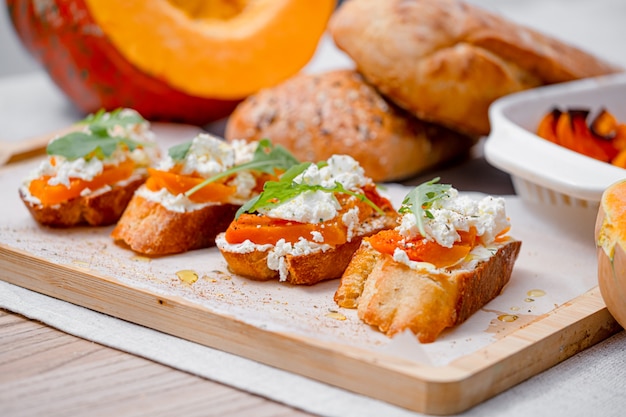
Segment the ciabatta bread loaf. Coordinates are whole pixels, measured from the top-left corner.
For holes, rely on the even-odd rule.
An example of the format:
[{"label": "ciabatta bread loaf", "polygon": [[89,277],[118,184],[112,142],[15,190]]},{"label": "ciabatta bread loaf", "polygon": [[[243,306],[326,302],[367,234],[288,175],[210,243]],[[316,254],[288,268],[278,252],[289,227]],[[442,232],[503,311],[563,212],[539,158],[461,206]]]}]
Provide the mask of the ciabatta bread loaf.
[{"label": "ciabatta bread loaf", "polygon": [[505,210],[504,199],[487,196],[479,200],[459,195],[458,191],[450,186],[431,181],[417,187],[407,195],[399,211],[402,215],[398,226],[364,239],[342,277],[334,299],[339,306],[358,310],[358,318],[391,337],[401,332],[410,331],[423,343],[433,342],[444,329],[460,324],[498,295],[509,281],[522,243],[506,235],[510,226]]},{"label": "ciabatta bread loaf", "polygon": [[474,143],[474,139],[437,125],[419,120],[385,99],[354,70],[336,70],[318,74],[300,74],[272,88],[263,89],[240,104],[228,119],[225,134],[227,140],[239,139],[256,140],[267,138],[286,147],[301,161],[315,161],[324,160],[335,154],[347,154],[356,159],[365,170],[366,175],[378,182],[399,180],[413,176],[442,163],[464,155]]},{"label": "ciabatta bread loaf", "polygon": [[564,42],[506,19],[496,14],[458,0],[351,0],[343,3],[329,23],[329,30],[337,46],[348,54],[355,62],[358,70],[387,97],[419,118],[448,126],[456,130],[475,135],[489,134],[488,106],[496,99],[508,94],[533,87],[622,71],[624,70]]}]

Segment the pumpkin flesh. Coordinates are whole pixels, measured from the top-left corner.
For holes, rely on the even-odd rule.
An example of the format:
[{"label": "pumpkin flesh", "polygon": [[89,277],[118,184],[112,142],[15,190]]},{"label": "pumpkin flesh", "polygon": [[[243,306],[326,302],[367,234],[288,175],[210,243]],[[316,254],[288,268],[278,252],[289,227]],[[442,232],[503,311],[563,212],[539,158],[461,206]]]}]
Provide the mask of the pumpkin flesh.
[{"label": "pumpkin flesh", "polygon": [[[202,8],[186,9],[190,2],[157,0],[85,0],[93,18],[123,57],[143,72],[165,80],[175,88],[204,97],[228,99],[240,99],[264,87],[274,85],[294,74],[308,62],[312,56],[334,6],[334,1],[286,0],[259,0],[242,3],[224,20],[216,13],[206,12],[223,8],[224,1],[207,1]],[[199,3],[192,0],[191,5]]]},{"label": "pumpkin flesh", "polygon": [[601,294],[609,311],[622,327],[626,327],[626,199],[626,180],[612,185],[605,190],[602,196],[595,228],[595,234],[598,262],[598,283]]}]

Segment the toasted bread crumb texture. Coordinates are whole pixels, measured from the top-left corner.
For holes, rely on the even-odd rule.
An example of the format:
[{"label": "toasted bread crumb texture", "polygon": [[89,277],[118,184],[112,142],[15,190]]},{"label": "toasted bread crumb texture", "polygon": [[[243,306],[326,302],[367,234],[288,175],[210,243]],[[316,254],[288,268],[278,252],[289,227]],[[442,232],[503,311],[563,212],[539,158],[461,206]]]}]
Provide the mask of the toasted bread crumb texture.
[{"label": "toasted bread crumb texture", "polygon": [[496,253],[470,270],[459,269],[450,271],[443,270],[436,273],[432,271],[417,271],[397,262],[390,256],[376,251],[366,244],[362,244],[342,277],[334,298],[340,307],[357,308],[359,318],[391,337],[408,329],[423,343],[434,342],[444,329],[460,324],[500,293],[509,280],[522,243],[516,240],[510,240],[499,246]]}]

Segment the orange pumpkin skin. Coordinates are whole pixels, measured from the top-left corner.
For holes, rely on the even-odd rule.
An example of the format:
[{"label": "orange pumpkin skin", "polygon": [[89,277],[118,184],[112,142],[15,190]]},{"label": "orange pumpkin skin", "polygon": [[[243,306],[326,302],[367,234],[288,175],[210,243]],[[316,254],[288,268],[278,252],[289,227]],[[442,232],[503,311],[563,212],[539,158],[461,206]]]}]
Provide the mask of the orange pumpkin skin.
[{"label": "orange pumpkin skin", "polygon": [[[142,62],[133,64],[120,46],[119,32],[115,29],[106,28],[96,19],[106,15],[122,16],[124,11],[114,8],[108,1],[80,0],[6,0],[11,20],[18,36],[26,48],[45,68],[51,78],[82,113],[92,113],[102,108],[109,111],[121,107],[135,108],[146,119],[180,122],[203,125],[227,116],[243,98],[256,91],[243,91],[232,81],[254,76],[255,61],[260,59],[258,54],[249,64],[250,72],[239,72],[226,83],[222,83],[220,93],[200,92],[194,86],[212,78],[210,67],[221,64],[222,73],[229,71],[230,62],[213,61],[212,50],[197,49],[182,56],[189,57],[201,55],[205,58],[204,66],[194,68],[195,74],[184,88],[174,85],[157,67],[152,72],[152,66],[168,65],[167,57],[157,64],[149,63],[147,70],[140,69]],[[143,26],[128,43],[137,43],[139,48],[162,44],[153,41]],[[324,16],[319,16],[315,24],[320,36],[325,26]],[[186,29],[196,24],[190,18],[179,23]],[[291,62],[290,71],[305,64],[301,55],[299,62]],[[304,10],[303,2],[295,6],[300,0],[283,2]],[[329,16],[333,1],[322,0]],[[314,47],[312,35],[307,35],[306,46],[310,49]],[[193,38],[187,31],[184,39],[172,39],[173,43]],[[276,33],[273,27],[267,24],[265,33]],[[234,53],[249,49],[238,44]],[[124,2],[115,2],[117,8],[125,7]],[[218,37],[218,46],[229,46],[227,39],[221,45]],[[186,75],[179,71],[177,83]],[[170,60],[168,61],[186,63],[184,59]],[[284,46],[285,54],[289,54],[289,46]],[[285,12],[275,19],[285,19]],[[282,73],[276,77],[286,77],[287,73]],[[252,33],[250,39],[259,38]],[[234,93],[228,94],[231,85]],[[125,22],[135,22],[126,17]],[[274,67],[266,71],[271,74]],[[159,26],[152,24],[148,28]]]},{"label": "orange pumpkin skin", "polygon": [[598,260],[598,285],[602,296],[609,311],[620,325],[626,328],[626,180],[613,184],[604,191],[599,208],[595,228],[595,236]]}]

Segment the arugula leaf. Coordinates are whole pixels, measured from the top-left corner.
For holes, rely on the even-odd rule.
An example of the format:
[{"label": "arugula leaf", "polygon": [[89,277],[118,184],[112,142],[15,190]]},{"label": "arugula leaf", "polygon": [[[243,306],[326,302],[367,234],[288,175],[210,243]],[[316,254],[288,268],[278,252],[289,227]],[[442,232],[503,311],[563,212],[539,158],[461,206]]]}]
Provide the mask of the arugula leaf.
[{"label": "arugula leaf", "polygon": [[111,136],[108,130],[119,125],[124,127],[145,122],[145,121],[137,112],[123,112],[124,109],[118,109],[108,113],[101,109],[94,114],[87,116],[84,120],[78,123],[87,125],[88,132],[72,132],[51,141],[47,147],[47,154],[52,155],[59,155],[64,157],[69,160],[95,157],[101,159],[111,156],[116,149],[121,144],[125,144],[131,151],[142,145],[152,145],[133,140],[127,137]]},{"label": "arugula leaf", "polygon": [[136,141],[120,137],[104,137],[92,135],[82,132],[71,132],[51,142],[47,148],[48,155],[60,155],[69,160],[74,160],[83,157],[85,158],[94,157],[101,159],[111,156],[120,143],[126,144],[131,151],[137,148],[140,143]]},{"label": "arugula leaf", "polygon": [[184,194],[188,197],[206,185],[237,172],[247,170],[252,170],[271,174],[275,174],[276,170],[287,170],[300,163],[287,149],[280,145],[273,145],[269,139],[262,139],[255,150],[253,157],[249,162],[237,165],[205,180],[189,190]]},{"label": "arugula leaf", "polygon": [[89,129],[93,134],[101,136],[106,135],[108,130],[118,125],[125,127],[145,122],[145,120],[136,111],[126,111],[122,108],[119,108],[107,113],[103,108],[94,114],[89,115],[80,123],[87,124]]},{"label": "arugula leaf", "polygon": [[[275,206],[281,204],[281,197],[289,199],[289,195],[297,196],[289,190],[295,183],[293,179],[306,170],[312,163],[310,162],[305,162],[291,167],[281,175],[278,181],[267,181],[264,185],[263,191],[259,194],[242,205],[237,212],[235,218],[246,212],[255,212],[258,208]],[[286,191],[282,192],[283,188]]]},{"label": "arugula leaf", "polygon": [[409,192],[403,201],[398,213],[414,213],[419,231],[422,236],[426,236],[423,219],[424,217],[431,218],[435,218],[429,210],[434,202],[447,196],[447,193],[452,186],[448,184],[437,184],[441,178],[437,177],[418,186]]},{"label": "arugula leaf", "polygon": [[183,161],[192,145],[192,141],[187,142],[172,146],[168,149],[168,153],[171,158],[175,161]]},{"label": "arugula leaf", "polygon": [[269,181],[265,183],[264,188],[261,194],[244,204],[237,212],[235,218],[246,212],[252,213],[262,209],[270,209],[285,203],[303,193],[309,191],[321,191],[333,194],[337,193],[341,193],[353,196],[364,202],[380,214],[384,214],[383,210],[370,200],[363,194],[347,190],[340,182],[335,182],[334,187],[325,187],[321,185],[315,185],[298,183],[293,180],[311,165],[309,161],[292,167],[282,175],[278,181]]}]

